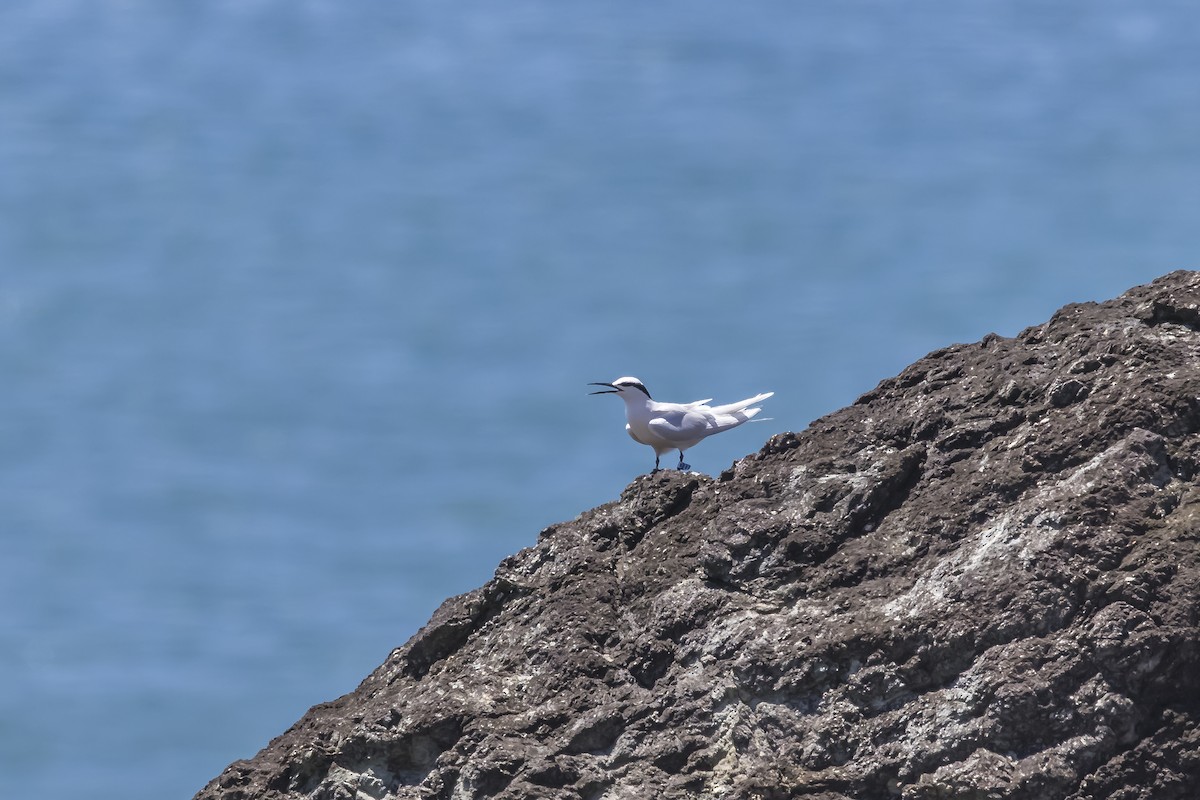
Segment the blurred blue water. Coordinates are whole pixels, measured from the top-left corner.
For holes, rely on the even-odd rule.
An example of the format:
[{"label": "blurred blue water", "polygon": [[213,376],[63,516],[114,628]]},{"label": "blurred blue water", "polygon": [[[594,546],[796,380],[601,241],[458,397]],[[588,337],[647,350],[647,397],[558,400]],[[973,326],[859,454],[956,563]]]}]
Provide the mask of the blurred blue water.
[{"label": "blurred blue water", "polygon": [[614,497],[653,457],[625,437],[619,401],[586,395],[585,383],[636,374],[662,399],[736,399],[770,389],[769,422],[733,431],[688,453],[694,468],[714,474],[779,430],[799,430],[934,348],[1040,322],[1064,302],[1104,299],[1174,268],[1195,266],[1200,239],[1200,53],[1190,38],[1200,14],[1191,4],[887,3],[636,4],[303,2],[14,0],[0,8],[0,437],[6,459],[0,504],[0,797],[186,798],[235,758],[250,756],[312,705],[350,690],[448,596],[482,584],[502,557],[534,542],[540,529]]}]

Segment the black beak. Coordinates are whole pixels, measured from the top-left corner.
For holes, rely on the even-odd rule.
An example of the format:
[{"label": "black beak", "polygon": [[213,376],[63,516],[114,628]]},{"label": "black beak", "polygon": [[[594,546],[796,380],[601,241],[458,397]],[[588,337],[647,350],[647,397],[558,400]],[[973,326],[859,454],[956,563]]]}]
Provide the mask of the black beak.
[{"label": "black beak", "polygon": [[610,389],[591,392],[589,394],[595,395],[596,394],[615,393],[619,393],[619,391],[613,384],[607,383],[600,383],[594,382],[587,385],[593,385],[609,387]]}]

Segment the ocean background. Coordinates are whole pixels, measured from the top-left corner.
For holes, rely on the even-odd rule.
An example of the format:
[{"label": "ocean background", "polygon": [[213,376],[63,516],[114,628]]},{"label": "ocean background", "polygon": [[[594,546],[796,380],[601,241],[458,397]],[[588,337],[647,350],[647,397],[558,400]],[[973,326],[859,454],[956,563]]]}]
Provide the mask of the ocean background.
[{"label": "ocean background", "polygon": [[540,529],[615,498],[654,458],[626,437],[620,401],[587,395],[587,382],[637,375],[659,399],[730,401],[771,389],[762,424],[743,426],[687,453],[693,469],[715,475],[780,431],[804,429],[933,349],[1043,322],[1063,303],[1107,299],[1170,270],[1200,266],[1200,6],[1191,3],[832,0],[828,2],[339,2],[335,0],[7,0],[0,10],[0,797],[187,799],[233,760],[251,756],[315,704],[348,692],[426,621],[442,600],[485,583],[502,557],[534,544]]}]

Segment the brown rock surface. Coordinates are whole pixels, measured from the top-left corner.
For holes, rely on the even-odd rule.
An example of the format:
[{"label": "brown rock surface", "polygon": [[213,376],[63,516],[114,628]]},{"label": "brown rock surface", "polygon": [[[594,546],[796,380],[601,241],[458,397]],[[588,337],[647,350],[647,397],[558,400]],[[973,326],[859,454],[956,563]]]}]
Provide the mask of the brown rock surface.
[{"label": "brown rock surface", "polygon": [[251,760],[233,763],[198,798],[888,798],[1200,798],[1200,348],[1200,272],[1177,272],[1107,303],[1073,305],[1011,339],[994,336],[935,352],[802,433],[782,433],[718,478],[670,472],[638,477],[616,501],[542,532],[537,545],[505,560],[489,584],[444,603],[429,623],[350,694],[315,708]]}]

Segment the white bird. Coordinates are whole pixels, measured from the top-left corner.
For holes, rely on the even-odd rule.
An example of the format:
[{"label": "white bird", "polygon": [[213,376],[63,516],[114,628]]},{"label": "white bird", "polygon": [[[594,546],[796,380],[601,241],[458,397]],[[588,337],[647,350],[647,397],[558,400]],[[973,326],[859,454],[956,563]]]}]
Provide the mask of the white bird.
[{"label": "white bird", "polygon": [[771,391],[737,402],[713,407],[707,406],[712,398],[688,403],[670,403],[653,401],[643,382],[634,377],[621,377],[610,383],[589,383],[606,388],[590,394],[616,393],[624,402],[626,407],[627,431],[636,442],[652,447],[656,452],[655,472],[659,471],[659,460],[662,454],[675,450],[679,451],[679,470],[691,469],[683,460],[683,453],[707,437],[738,426],[760,413],[760,408],[749,407],[774,395]]}]

